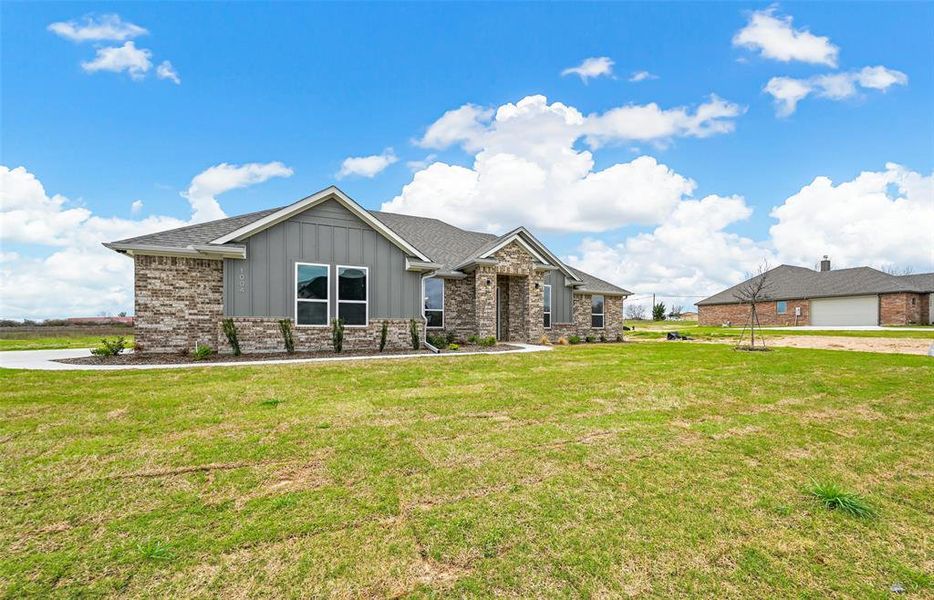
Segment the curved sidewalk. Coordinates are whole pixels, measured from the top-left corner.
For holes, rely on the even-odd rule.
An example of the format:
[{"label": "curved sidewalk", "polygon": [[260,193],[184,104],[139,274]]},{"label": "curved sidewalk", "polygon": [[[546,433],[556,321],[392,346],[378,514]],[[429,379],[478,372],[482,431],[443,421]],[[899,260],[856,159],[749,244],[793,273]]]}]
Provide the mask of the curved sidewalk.
[{"label": "curved sidewalk", "polygon": [[296,364],[323,362],[386,360],[418,358],[449,357],[476,355],[495,355],[549,351],[552,347],[527,344],[509,343],[517,349],[492,352],[464,352],[437,354],[429,353],[362,356],[340,356],[302,359],[286,359],[196,363],[143,365],[71,364],[54,362],[61,359],[90,356],[90,349],[71,349],[16,351],[0,351],[0,369],[41,370],[47,371],[60,370],[72,370],[94,371],[218,367]]}]

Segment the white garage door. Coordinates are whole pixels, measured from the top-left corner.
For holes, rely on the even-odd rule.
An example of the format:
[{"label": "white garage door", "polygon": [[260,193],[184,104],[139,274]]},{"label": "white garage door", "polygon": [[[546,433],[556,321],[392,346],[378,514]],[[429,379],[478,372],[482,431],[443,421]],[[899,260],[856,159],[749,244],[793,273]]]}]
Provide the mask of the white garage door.
[{"label": "white garage door", "polygon": [[868,325],[873,326],[878,325],[878,296],[865,296],[817,299],[811,300],[810,311],[811,326],[863,326]]}]

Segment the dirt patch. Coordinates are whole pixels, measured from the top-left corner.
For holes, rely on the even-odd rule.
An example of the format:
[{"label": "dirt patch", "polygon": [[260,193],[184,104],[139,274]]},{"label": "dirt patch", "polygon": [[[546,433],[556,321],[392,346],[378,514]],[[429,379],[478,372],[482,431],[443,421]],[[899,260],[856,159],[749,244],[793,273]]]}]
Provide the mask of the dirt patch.
[{"label": "dirt patch", "polygon": [[889,338],[849,337],[827,336],[792,336],[776,337],[768,336],[765,344],[772,346],[802,348],[856,351],[922,355],[926,355],[934,342],[929,339]]},{"label": "dirt patch", "polygon": [[[405,354],[433,354],[427,348],[417,351],[409,350],[388,350],[383,352],[371,351],[346,351],[339,353],[331,351],[287,353],[283,352],[243,354],[236,356],[229,354],[214,354],[197,361],[190,354],[174,353],[126,353],[111,357],[103,357],[92,356],[63,359],[54,361],[69,364],[110,365],[142,365],[219,363],[253,361],[290,360],[343,357],[376,358],[386,356]],[[461,354],[467,352],[499,352],[517,349],[509,344],[499,344],[491,347],[486,347],[475,345],[462,345],[459,350],[442,350],[440,354]]]}]

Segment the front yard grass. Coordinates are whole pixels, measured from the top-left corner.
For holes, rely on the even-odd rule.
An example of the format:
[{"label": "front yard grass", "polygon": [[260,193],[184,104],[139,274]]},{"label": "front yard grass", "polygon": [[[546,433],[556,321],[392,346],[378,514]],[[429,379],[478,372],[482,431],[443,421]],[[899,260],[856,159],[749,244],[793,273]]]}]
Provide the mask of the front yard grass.
[{"label": "front yard grass", "polygon": [[[713,340],[738,339],[742,333],[743,327],[699,326],[696,321],[634,321],[626,320],[625,324],[636,329],[624,332],[625,337],[636,339],[654,339],[663,338],[670,331],[677,331],[700,340]],[[880,330],[822,330],[800,329],[762,329],[761,333],[764,337],[809,336],[853,337],[866,338],[891,338],[934,339],[934,326],[920,326],[916,328],[908,328],[893,327]],[[758,329],[756,335],[760,335]]]},{"label": "front yard grass", "polygon": [[[102,337],[112,339],[118,336],[92,336],[71,335],[65,336],[24,337],[20,338],[0,338],[0,351],[40,350],[55,349],[86,348],[92,348],[100,346]],[[127,342],[128,347],[132,347],[133,335],[124,335]]]},{"label": "front yard grass", "polygon": [[[778,348],[769,353],[739,353],[724,345],[611,344],[557,348],[549,353],[333,364],[105,372],[0,372],[0,596],[203,596],[559,596],[754,597],[787,596],[884,598],[896,582],[918,597],[934,593],[931,496],[934,491],[934,360],[927,357]],[[872,517],[861,518],[824,507],[811,493],[816,483],[835,485],[871,507]]]}]

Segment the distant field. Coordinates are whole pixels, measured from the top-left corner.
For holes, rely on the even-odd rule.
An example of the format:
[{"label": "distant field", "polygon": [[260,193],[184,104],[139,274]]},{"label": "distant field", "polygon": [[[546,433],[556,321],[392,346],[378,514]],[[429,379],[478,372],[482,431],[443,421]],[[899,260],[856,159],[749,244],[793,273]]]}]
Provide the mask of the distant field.
[{"label": "distant field", "polygon": [[74,348],[87,348],[99,345],[102,337],[108,337],[125,336],[129,342],[133,340],[133,328],[129,327],[73,326],[49,327],[8,327],[0,328],[0,351],[28,350]]},{"label": "distant field", "polygon": [[[779,348],[769,353],[742,353],[720,344],[631,343],[561,347],[546,353],[335,364],[105,372],[0,372],[0,597],[416,597],[891,598],[890,585],[901,584],[908,598],[932,598],[932,474],[934,464],[934,360],[926,357]],[[814,482],[830,482],[864,497],[877,516],[861,519],[820,505],[808,492]]]},{"label": "distant field", "polygon": [[[734,337],[738,338],[742,331],[742,327],[699,326],[696,321],[632,321],[627,320],[625,324],[636,329],[624,333],[627,337],[648,339],[664,337],[668,331],[677,331],[698,339],[714,339]],[[763,330],[762,334],[767,337],[804,336],[863,337],[872,338],[901,338],[934,339],[934,326],[925,326],[923,331],[910,331],[897,327],[893,327],[877,331],[803,330],[804,329]]]}]

